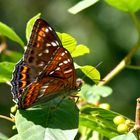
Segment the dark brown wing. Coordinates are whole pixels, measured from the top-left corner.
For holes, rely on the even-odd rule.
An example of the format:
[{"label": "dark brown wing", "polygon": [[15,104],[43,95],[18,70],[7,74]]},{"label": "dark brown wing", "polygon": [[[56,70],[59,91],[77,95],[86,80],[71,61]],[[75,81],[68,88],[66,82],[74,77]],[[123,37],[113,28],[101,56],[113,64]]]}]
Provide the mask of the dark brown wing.
[{"label": "dark brown wing", "polygon": [[76,81],[75,71],[72,58],[67,50],[63,48],[59,48],[56,53],[56,54],[53,59],[43,72],[38,77],[36,82],[32,83],[23,95],[25,97],[24,100],[23,102],[22,100],[22,106],[23,108],[27,108],[33,104],[36,103],[50,100],[59,96],[65,96],[69,95],[74,92],[78,90],[79,86],[77,86]]},{"label": "dark brown wing", "polygon": [[27,46],[27,50],[25,51],[24,58],[23,58],[25,63],[30,67],[30,74],[32,78],[30,79],[34,80],[37,78],[39,73],[43,71],[43,70],[51,61],[56,53],[58,48],[61,47],[62,47],[61,41],[60,40],[53,29],[51,28],[47,22],[41,19],[37,19],[33,27],[33,28],[29,42]]},{"label": "dark brown wing", "polygon": [[71,89],[73,90],[76,86],[76,79],[75,72],[72,59],[71,56],[67,50],[62,46],[61,42],[55,32],[49,25],[48,23],[41,19],[38,19],[34,24],[30,39],[25,52],[24,55],[23,59],[16,65],[15,70],[13,73],[13,78],[11,82],[12,86],[13,86],[12,90],[14,98],[14,100],[18,103],[19,107],[24,108],[26,108],[30,106],[35,102],[41,97],[43,98],[43,96],[55,98],[56,97],[52,95],[58,95],[58,91],[60,93],[59,94],[66,89],[70,90]]}]

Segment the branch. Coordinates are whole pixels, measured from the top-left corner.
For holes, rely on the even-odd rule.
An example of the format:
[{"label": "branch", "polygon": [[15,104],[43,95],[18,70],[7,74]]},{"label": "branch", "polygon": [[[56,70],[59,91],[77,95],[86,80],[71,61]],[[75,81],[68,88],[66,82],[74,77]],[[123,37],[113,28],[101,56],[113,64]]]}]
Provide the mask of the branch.
[{"label": "branch", "polygon": [[140,26],[139,22],[136,17],[135,14],[131,14],[131,16],[134,22],[138,32],[138,40],[137,42],[130,51],[124,58],[125,59],[122,59],[120,63],[108,74],[100,81],[98,85],[105,85],[107,83],[113,78],[121,71],[128,65],[130,64],[131,60],[131,59],[140,47]]},{"label": "branch", "polygon": [[12,118],[2,115],[0,115],[0,118],[10,121],[14,123],[15,123],[15,122],[14,118]]},{"label": "branch", "polygon": [[129,65],[132,57],[136,52],[140,46],[140,39],[138,42],[130,51],[125,57],[123,60],[122,58],[122,60],[114,69],[101,80],[98,85],[104,85],[108,82],[114,77],[128,65]]},{"label": "branch", "polygon": [[136,70],[140,70],[140,66],[127,65],[126,68]]}]

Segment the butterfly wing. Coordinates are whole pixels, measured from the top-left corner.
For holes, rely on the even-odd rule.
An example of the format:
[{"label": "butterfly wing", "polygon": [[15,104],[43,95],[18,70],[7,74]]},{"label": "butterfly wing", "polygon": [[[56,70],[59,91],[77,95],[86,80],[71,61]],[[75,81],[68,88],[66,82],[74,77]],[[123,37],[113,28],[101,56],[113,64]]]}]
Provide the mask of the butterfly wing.
[{"label": "butterfly wing", "polygon": [[65,91],[66,89],[71,91],[75,88],[76,84],[76,79],[74,67],[72,58],[68,51],[62,46],[61,42],[55,32],[49,25],[48,23],[41,19],[38,19],[34,24],[29,43],[28,43],[26,51],[25,51],[23,59],[17,64],[14,72],[13,73],[13,78],[11,82],[13,86],[12,92],[15,100],[18,104],[19,108],[26,108],[30,106],[35,102],[41,98],[44,98],[51,99]]},{"label": "butterfly wing", "polygon": [[38,76],[37,80],[30,85],[25,91],[22,96],[22,99],[20,104],[22,104],[22,108],[27,108],[33,104],[39,103],[41,102],[50,100],[57,97],[58,96],[65,96],[72,93],[72,92],[77,91],[77,89],[80,87],[77,88],[76,84],[75,73],[73,62],[71,57],[70,56],[69,52],[65,49],[63,48],[61,48],[57,50],[56,54],[53,59],[50,63],[51,64],[47,65],[43,72]]},{"label": "butterfly wing", "polygon": [[58,47],[62,47],[61,41],[59,39],[55,32],[49,25],[47,22],[41,19],[37,19],[35,23],[33,27],[33,28],[29,42],[27,46],[27,50],[25,51],[24,58],[23,58],[25,62],[30,68],[30,73],[33,79],[35,80],[38,76],[38,74],[44,70],[47,65],[49,65],[49,64],[53,58],[56,52]]}]

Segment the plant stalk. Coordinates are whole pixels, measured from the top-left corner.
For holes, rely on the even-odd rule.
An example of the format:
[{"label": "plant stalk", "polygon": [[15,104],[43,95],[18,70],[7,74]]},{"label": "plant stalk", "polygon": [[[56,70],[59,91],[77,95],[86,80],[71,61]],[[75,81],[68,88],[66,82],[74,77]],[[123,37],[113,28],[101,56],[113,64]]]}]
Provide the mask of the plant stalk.
[{"label": "plant stalk", "polygon": [[2,115],[0,115],[0,118],[10,121],[14,123],[15,123],[15,120],[12,118]]},{"label": "plant stalk", "polygon": [[125,59],[122,59],[120,63],[109,73],[100,81],[98,85],[105,85],[107,83],[113,78],[121,71],[128,65],[130,64],[132,56],[135,54],[140,46],[140,40],[138,40],[138,42],[136,44],[124,58]]},{"label": "plant stalk", "polygon": [[101,86],[106,84],[113,78],[121,71],[128,65],[130,64],[131,60],[131,59],[135,54],[140,47],[140,25],[138,20],[136,16],[134,15],[136,14],[130,14],[134,22],[138,32],[138,40],[137,42],[132,48],[129,52],[121,61],[113,70],[109,73],[100,81],[98,85],[99,85]]}]

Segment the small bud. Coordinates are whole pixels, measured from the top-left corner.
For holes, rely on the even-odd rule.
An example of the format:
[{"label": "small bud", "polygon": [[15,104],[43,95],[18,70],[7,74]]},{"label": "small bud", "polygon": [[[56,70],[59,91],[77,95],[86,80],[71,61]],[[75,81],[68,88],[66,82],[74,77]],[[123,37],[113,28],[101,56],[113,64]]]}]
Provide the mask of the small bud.
[{"label": "small bud", "polygon": [[11,107],[11,113],[12,113],[16,112],[17,108],[17,105],[15,105]]},{"label": "small bud", "polygon": [[126,126],[127,125],[131,124],[131,121],[127,119],[125,122]]},{"label": "small bud", "polygon": [[123,124],[119,124],[117,127],[117,131],[121,133],[129,132],[128,131],[128,126],[126,124],[122,123]]},{"label": "small bud", "polygon": [[12,130],[15,130],[16,128],[16,126],[14,124],[12,127]]},{"label": "small bud", "polygon": [[124,123],[125,123],[125,120],[123,116],[116,116],[113,120],[113,122],[117,125]]}]

